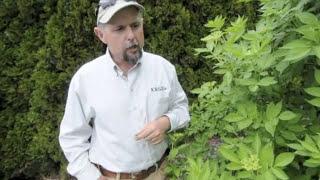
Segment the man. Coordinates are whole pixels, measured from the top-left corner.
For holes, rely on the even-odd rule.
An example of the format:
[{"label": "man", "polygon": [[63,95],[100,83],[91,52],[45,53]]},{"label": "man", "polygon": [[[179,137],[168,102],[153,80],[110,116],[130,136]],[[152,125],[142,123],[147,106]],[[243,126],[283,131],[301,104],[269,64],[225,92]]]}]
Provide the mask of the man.
[{"label": "man", "polygon": [[64,116],[61,123],[59,141],[69,163],[67,169],[70,174],[81,180],[100,179],[164,179],[165,176],[160,167],[166,154],[168,146],[165,136],[167,132],[186,126],[190,118],[188,112],[188,102],[185,94],[178,81],[174,66],[162,57],[143,51],[144,40],[143,23],[143,6],[134,1],[124,0],[112,1],[100,1],[97,20],[97,26],[93,29],[97,36],[107,47],[106,54],[84,65],[76,72],[71,81]]}]

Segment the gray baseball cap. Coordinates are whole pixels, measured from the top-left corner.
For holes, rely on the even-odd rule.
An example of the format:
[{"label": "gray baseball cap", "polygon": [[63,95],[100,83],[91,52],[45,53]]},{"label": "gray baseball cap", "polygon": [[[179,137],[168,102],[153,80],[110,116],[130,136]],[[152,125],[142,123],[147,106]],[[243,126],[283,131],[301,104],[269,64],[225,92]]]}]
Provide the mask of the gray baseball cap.
[{"label": "gray baseball cap", "polygon": [[98,13],[97,18],[97,24],[100,23],[104,23],[102,24],[108,23],[112,16],[122,9],[129,6],[133,6],[137,7],[140,11],[144,11],[144,7],[134,0],[100,0],[99,5]]}]

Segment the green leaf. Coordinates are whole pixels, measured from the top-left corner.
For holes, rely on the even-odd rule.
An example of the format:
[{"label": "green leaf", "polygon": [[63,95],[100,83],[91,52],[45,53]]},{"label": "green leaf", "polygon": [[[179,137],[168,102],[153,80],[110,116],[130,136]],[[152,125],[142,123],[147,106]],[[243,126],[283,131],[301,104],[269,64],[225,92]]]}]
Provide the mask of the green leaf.
[{"label": "green leaf", "polygon": [[303,165],[309,167],[316,167],[320,166],[320,159],[309,159],[305,161],[304,161]]},{"label": "green leaf", "polygon": [[308,92],[308,94],[313,96],[320,97],[320,87],[312,87],[304,89],[307,94]]},{"label": "green leaf", "polygon": [[320,46],[315,46],[314,48],[313,46],[313,50],[314,54],[318,57],[319,60],[320,58]]},{"label": "green leaf", "polygon": [[303,12],[301,13],[300,13],[296,15],[301,22],[305,24],[312,25],[317,25],[319,22],[317,18],[314,14],[307,12]]},{"label": "green leaf", "polygon": [[298,124],[291,124],[293,125],[289,125],[287,126],[288,130],[295,132],[301,132],[305,131],[305,129],[302,125]]},{"label": "green leaf", "polygon": [[281,169],[277,168],[271,168],[273,174],[278,178],[282,180],[286,180],[289,179],[289,178],[285,172]]},{"label": "green leaf", "polygon": [[286,153],[282,153],[280,154],[276,157],[274,167],[283,167],[289,164],[293,161],[295,155],[293,153],[285,152]]},{"label": "green leaf", "polygon": [[229,122],[236,122],[240,121],[244,119],[245,118],[240,115],[236,113],[230,113],[223,119]]},{"label": "green leaf", "polygon": [[315,68],[315,72],[314,77],[315,75],[315,79],[319,85],[320,83],[320,70],[316,69]]},{"label": "green leaf", "polygon": [[259,86],[255,85],[250,85],[248,88],[250,91],[254,93],[255,92],[258,90]]},{"label": "green leaf", "polygon": [[237,179],[241,178],[242,179],[247,179],[251,177],[252,177],[252,173],[251,173],[247,171],[240,171],[242,172],[238,172],[237,175]]},{"label": "green leaf", "polygon": [[304,148],[299,144],[293,143],[291,144],[286,144],[291,148],[297,150],[303,150]]},{"label": "green leaf", "polygon": [[320,135],[319,132],[317,136],[314,136],[312,137],[313,139],[316,143],[318,147],[319,150],[320,148]]},{"label": "green leaf", "polygon": [[318,40],[318,39],[314,37],[316,37],[318,32],[315,30],[314,26],[310,25],[303,25],[305,26],[301,26],[294,31],[301,33],[305,39],[307,39],[311,41],[317,42]]},{"label": "green leaf", "polygon": [[298,139],[295,133],[292,132],[287,130],[284,130],[280,131],[280,132],[282,136],[283,137],[288,140],[289,140],[293,141]]},{"label": "green leaf", "polygon": [[309,103],[314,106],[319,107],[320,107],[320,98],[313,98],[315,99],[307,100],[308,104]]},{"label": "green leaf", "polygon": [[290,61],[299,60],[307,56],[311,50],[311,48],[309,47],[303,47],[305,48],[300,48],[289,50],[284,60],[282,61],[288,61],[288,62]]},{"label": "green leaf", "polygon": [[265,145],[261,150],[259,157],[261,164],[263,169],[267,169],[273,165],[274,158],[273,147],[272,143],[269,143]]},{"label": "green leaf", "polygon": [[252,85],[256,85],[257,84],[257,80],[255,79],[238,79],[234,80],[240,85],[247,86]]},{"label": "green leaf", "polygon": [[251,153],[252,155],[252,152],[250,148],[246,145],[242,143],[241,143],[237,144],[237,145],[239,149],[238,151],[239,157],[240,159],[244,159],[248,158]]},{"label": "green leaf", "polygon": [[271,137],[274,137],[275,129],[276,129],[276,125],[275,125],[271,122],[267,122],[263,125],[265,125],[265,128],[267,131],[268,132],[273,136]]},{"label": "green leaf", "polygon": [[275,106],[274,103],[271,103],[267,105],[266,115],[268,120],[270,121],[279,115],[281,111],[282,106],[282,102],[280,102],[282,101],[278,102]]},{"label": "green leaf", "polygon": [[279,117],[279,119],[284,120],[291,120],[295,118],[296,116],[297,118],[297,115],[291,111],[285,111],[281,113]]},{"label": "green leaf", "polygon": [[282,47],[280,48],[283,49],[294,50],[302,48],[306,48],[307,49],[311,48],[312,45],[310,41],[302,39],[297,39],[299,40],[294,40],[288,43]]},{"label": "green leaf", "polygon": [[266,171],[263,175],[264,179],[267,180],[276,180],[276,179],[270,170]]},{"label": "green leaf", "polygon": [[258,85],[263,86],[268,86],[274,84],[278,83],[276,82],[278,81],[274,80],[274,77],[266,77],[262,79],[258,82]]},{"label": "green leaf", "polygon": [[244,120],[237,122],[238,128],[240,130],[242,130],[248,127],[253,123],[252,119],[246,119],[248,120]]},{"label": "green leaf", "polygon": [[290,63],[288,62],[283,61],[279,62],[276,66],[276,70],[280,72],[281,75],[283,71],[289,67]]},{"label": "green leaf", "polygon": [[205,27],[217,29],[217,30],[222,29],[220,28],[224,25],[225,21],[225,17],[224,19],[223,17],[219,15],[218,17],[217,15],[213,21],[211,19],[205,26]]},{"label": "green leaf", "polygon": [[315,144],[304,141],[299,141],[304,148],[309,151],[312,152],[316,153],[320,151],[316,148]]},{"label": "green leaf", "polygon": [[299,150],[294,153],[297,154],[301,156],[311,156],[312,153],[308,152],[310,151],[303,150]]},{"label": "green leaf", "polygon": [[227,169],[230,170],[238,170],[242,169],[242,165],[238,163],[232,162],[227,165],[226,166]]},{"label": "green leaf", "polygon": [[220,147],[222,148],[219,148],[219,151],[224,158],[232,162],[239,163],[240,165],[240,161],[235,153],[231,150],[224,147]]},{"label": "green leaf", "polygon": [[255,138],[253,144],[256,154],[259,154],[261,146],[261,140],[258,133],[256,133]]}]

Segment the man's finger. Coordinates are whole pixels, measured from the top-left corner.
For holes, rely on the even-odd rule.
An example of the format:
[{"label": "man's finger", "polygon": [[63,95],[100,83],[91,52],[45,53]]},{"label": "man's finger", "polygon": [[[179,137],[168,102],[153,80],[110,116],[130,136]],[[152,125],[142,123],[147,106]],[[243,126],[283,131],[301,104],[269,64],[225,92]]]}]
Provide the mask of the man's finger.
[{"label": "man's finger", "polygon": [[144,138],[147,140],[151,140],[159,136],[161,134],[159,132],[155,131],[151,133],[146,137]]},{"label": "man's finger", "polygon": [[139,140],[143,139],[150,135],[152,132],[151,128],[150,130],[146,125],[141,131],[136,134],[136,139]]},{"label": "man's finger", "polygon": [[155,145],[158,144],[163,141],[164,137],[165,136],[159,136],[161,137],[157,137],[151,140],[151,143]]}]

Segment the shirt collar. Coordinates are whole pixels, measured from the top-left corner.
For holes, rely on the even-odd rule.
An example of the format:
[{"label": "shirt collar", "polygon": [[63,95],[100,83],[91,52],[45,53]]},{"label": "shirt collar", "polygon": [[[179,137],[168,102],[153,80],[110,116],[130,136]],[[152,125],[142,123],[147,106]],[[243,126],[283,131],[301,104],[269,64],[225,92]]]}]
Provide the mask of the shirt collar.
[{"label": "shirt collar", "polygon": [[[107,47],[106,54],[106,59],[109,66],[112,67],[113,71],[117,74],[115,75],[119,75],[120,72],[122,74],[123,73],[120,68],[114,61],[110,54],[110,52],[108,48]],[[142,48],[142,54],[141,58],[139,58],[137,62],[129,71],[131,71],[136,68],[141,66],[143,59],[144,50]]]}]

